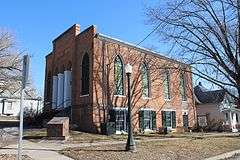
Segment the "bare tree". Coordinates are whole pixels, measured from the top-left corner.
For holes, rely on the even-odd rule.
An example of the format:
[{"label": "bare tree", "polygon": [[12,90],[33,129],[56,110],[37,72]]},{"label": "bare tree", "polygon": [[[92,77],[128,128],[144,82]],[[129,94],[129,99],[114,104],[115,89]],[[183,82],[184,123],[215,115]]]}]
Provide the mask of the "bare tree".
[{"label": "bare tree", "polygon": [[0,93],[6,92],[7,91],[11,93],[12,94],[19,89],[17,87],[15,87],[20,85],[21,73],[21,61],[20,54],[15,47],[14,41],[14,37],[7,31],[3,30],[0,30]]},{"label": "bare tree", "polygon": [[[240,0],[178,0],[176,1],[171,1],[166,3],[166,6],[162,5],[148,7],[146,11],[147,19],[149,25],[152,25],[161,39],[166,41],[172,43],[175,49],[172,50],[172,55],[182,60],[187,63],[192,65],[192,71],[195,75],[208,81],[221,88],[225,89],[227,93],[233,97],[238,103],[240,106]],[[234,94],[228,90],[231,89],[237,90],[238,94]]]}]

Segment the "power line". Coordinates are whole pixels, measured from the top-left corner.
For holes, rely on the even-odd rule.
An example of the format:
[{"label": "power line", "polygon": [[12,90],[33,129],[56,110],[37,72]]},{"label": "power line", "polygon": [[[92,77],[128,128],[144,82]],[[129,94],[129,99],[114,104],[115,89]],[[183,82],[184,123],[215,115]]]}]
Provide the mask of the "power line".
[{"label": "power line", "polygon": [[138,43],[135,45],[138,46],[143,42],[152,34],[160,27],[161,23],[159,23],[149,34]]},{"label": "power line", "polygon": [[[160,22],[152,31],[139,42],[136,44],[136,48],[138,46],[143,42],[152,34],[159,28],[164,20]],[[168,19],[171,15],[184,1],[185,0],[182,0],[176,7],[175,6],[173,10],[172,8],[172,11],[163,19]]]}]

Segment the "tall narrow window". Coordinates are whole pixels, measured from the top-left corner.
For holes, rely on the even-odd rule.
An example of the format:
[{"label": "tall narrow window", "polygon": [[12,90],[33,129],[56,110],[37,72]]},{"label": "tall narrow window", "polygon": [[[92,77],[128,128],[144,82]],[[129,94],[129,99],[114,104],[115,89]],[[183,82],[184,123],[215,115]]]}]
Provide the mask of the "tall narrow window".
[{"label": "tall narrow window", "polygon": [[156,112],[152,110],[140,110],[139,113],[139,127],[144,131],[145,129],[149,129],[152,130],[156,129]]},{"label": "tall narrow window", "polygon": [[87,53],[85,53],[84,57],[83,55],[82,66],[82,79],[81,94],[84,95],[89,94],[89,57]]},{"label": "tall narrow window", "polygon": [[52,77],[51,76],[51,72],[49,72],[47,78],[47,86],[46,84],[47,88],[46,90],[47,90],[46,96],[47,100],[50,100],[51,98],[51,92],[52,88],[51,81]]},{"label": "tall narrow window", "polygon": [[185,101],[187,100],[186,93],[186,84],[185,75],[182,71],[180,74],[180,92],[182,100]]},{"label": "tall narrow window", "polygon": [[143,97],[150,97],[149,90],[150,90],[149,75],[147,66],[144,62],[141,67],[142,82],[142,93]]},{"label": "tall narrow window", "polygon": [[127,120],[128,122],[128,116],[127,118],[128,110],[126,108],[123,108],[119,109],[111,109],[109,112],[110,117],[109,122],[115,122],[116,127],[116,131],[127,131],[128,129]]},{"label": "tall narrow window", "polygon": [[123,63],[120,57],[118,55],[115,59],[114,64],[114,73],[115,89],[115,95],[122,95],[124,94],[123,83]]},{"label": "tall narrow window", "polygon": [[162,123],[163,127],[167,127],[176,128],[176,112],[174,111],[162,111]]},{"label": "tall narrow window", "polygon": [[170,75],[169,71],[166,71],[164,75],[163,85],[164,93],[164,98],[166,99],[170,99]]}]

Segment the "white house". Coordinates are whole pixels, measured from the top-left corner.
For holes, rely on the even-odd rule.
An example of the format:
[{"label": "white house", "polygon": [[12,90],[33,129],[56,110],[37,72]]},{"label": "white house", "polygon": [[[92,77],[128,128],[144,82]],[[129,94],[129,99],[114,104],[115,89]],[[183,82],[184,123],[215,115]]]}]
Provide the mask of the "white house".
[{"label": "white house", "polygon": [[[0,116],[19,116],[20,108],[20,97],[0,97]],[[41,112],[41,111],[43,107],[43,103],[42,98],[39,97],[35,98],[27,97],[24,102],[24,109],[25,111],[27,107],[28,110],[32,109],[35,112]]]},{"label": "white house", "polygon": [[239,122],[240,114],[240,110],[235,103],[234,99],[230,96],[228,95],[226,91],[221,89],[219,90],[209,90],[204,87],[200,82],[198,85],[194,87],[194,93],[196,104],[198,120],[199,125],[202,126],[208,125],[208,123],[212,121],[218,122],[222,122],[224,126],[232,130],[232,132],[238,132],[240,125],[240,120]]},{"label": "white house", "polygon": [[[3,121],[12,117],[14,119],[18,119],[19,114],[20,110],[20,83],[16,82],[9,87],[9,88],[5,90],[0,90],[0,122],[1,120]],[[43,105],[43,99],[39,96],[36,93],[35,89],[29,85],[25,90],[23,108],[24,106],[24,111],[29,110],[31,110],[38,113],[42,111]]]},{"label": "white house", "polygon": [[224,99],[220,105],[219,104],[220,111],[225,115],[224,119],[225,117],[224,125],[226,125],[230,126],[230,127],[233,133],[234,132],[238,132],[240,124],[239,117],[240,119],[240,110],[234,102],[233,98],[228,95],[225,95]]}]

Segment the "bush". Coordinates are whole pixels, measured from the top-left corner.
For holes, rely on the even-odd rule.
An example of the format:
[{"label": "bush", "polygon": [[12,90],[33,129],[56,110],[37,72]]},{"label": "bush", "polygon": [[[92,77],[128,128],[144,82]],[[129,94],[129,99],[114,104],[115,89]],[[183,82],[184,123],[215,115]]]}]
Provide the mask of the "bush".
[{"label": "bush", "polygon": [[207,126],[200,126],[197,124],[195,124],[192,128],[191,127],[192,131],[197,132],[211,132],[215,131],[219,132],[228,131],[226,126],[223,125],[223,121],[222,120],[218,120],[212,119],[213,120],[209,120],[207,123]]},{"label": "bush", "polygon": [[199,127],[203,129],[202,130],[206,132],[210,132],[214,131],[221,132],[225,131],[225,129],[223,125],[223,121],[222,120],[218,120],[212,119],[213,120],[209,120],[207,123],[207,126],[201,127]]},{"label": "bush", "polygon": [[48,121],[52,119],[55,116],[56,112],[56,111],[43,112],[38,114],[37,113],[35,110],[29,109],[24,109],[24,125],[25,125],[29,127],[44,127]]}]

